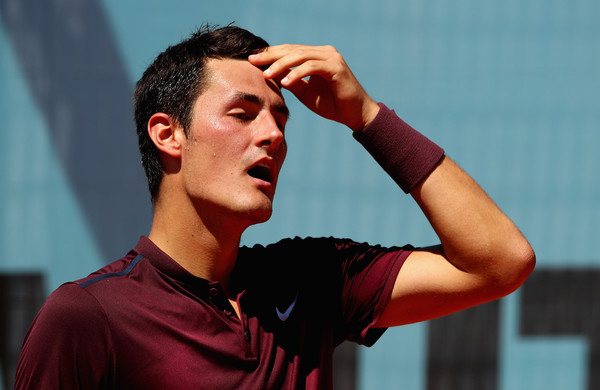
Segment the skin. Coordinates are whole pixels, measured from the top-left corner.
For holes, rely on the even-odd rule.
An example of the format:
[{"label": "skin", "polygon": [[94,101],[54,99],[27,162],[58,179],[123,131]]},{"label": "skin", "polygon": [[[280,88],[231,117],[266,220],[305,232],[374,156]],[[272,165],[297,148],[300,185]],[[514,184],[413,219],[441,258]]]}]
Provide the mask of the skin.
[{"label": "skin", "polygon": [[[212,78],[207,90],[196,101],[191,134],[186,138],[181,127],[164,114],[154,114],[148,125],[149,133],[160,151],[167,171],[160,190],[150,237],[156,244],[191,273],[207,279],[221,281],[226,288],[237,254],[241,234],[249,225],[266,221],[271,214],[277,175],[285,156],[283,101],[278,86],[288,89],[306,106],[320,116],[344,124],[354,131],[362,129],[374,119],[380,108],[364,90],[336,49],[330,46],[279,45],[271,47],[245,61],[229,60],[209,60]],[[410,193],[440,238],[441,245],[411,253],[398,276],[389,302],[377,326],[394,326],[435,318],[504,296],[519,287],[534,268],[535,256],[531,246],[517,228],[474,181],[448,157]],[[260,98],[249,121],[232,120],[239,112],[241,104],[231,104],[231,97],[241,93],[251,93]],[[272,182],[267,185],[248,175],[248,167],[261,158],[273,159]],[[269,65],[264,72],[255,66]]]},{"label": "skin", "polygon": [[[232,60],[208,60],[207,67],[210,75],[207,87],[194,104],[192,121],[187,138],[182,127],[163,112],[152,115],[148,125],[149,134],[160,151],[165,173],[155,208],[153,223],[149,238],[181,265],[194,275],[210,280],[219,280],[227,288],[230,273],[235,263],[241,234],[248,226],[265,221],[271,216],[277,179],[286,154],[284,131],[288,113],[279,88],[273,81],[265,79],[260,70],[246,61]],[[249,170],[256,165],[267,166],[270,172],[270,180],[262,180],[249,175]]]}]

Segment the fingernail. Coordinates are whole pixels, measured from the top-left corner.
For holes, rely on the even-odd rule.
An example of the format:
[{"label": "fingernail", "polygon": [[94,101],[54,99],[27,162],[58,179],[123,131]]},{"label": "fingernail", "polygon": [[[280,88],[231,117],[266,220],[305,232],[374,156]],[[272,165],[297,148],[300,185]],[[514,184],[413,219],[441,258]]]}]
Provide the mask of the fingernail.
[{"label": "fingernail", "polygon": [[288,84],[289,80],[287,76],[285,77],[281,80],[281,84],[284,85],[284,84]]},{"label": "fingernail", "polygon": [[273,69],[269,68],[264,71],[264,75],[269,76],[272,74],[272,70]]}]

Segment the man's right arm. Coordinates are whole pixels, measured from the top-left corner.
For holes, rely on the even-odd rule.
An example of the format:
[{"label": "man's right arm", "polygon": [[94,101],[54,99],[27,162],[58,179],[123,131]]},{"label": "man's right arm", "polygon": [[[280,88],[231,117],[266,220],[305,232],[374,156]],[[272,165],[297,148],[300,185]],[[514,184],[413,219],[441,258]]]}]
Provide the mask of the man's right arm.
[{"label": "man's right arm", "polygon": [[[431,319],[498,298],[511,292],[522,284],[535,265],[535,255],[530,245],[518,229],[473,180],[451,160],[429,147],[432,143],[417,136],[417,132],[404,124],[394,115],[387,114],[368,95],[358,82],[339,53],[330,46],[279,45],[248,58],[256,66],[269,65],[264,77],[279,80],[281,86],[289,90],[307,107],[321,116],[346,125],[358,134],[369,128],[373,131],[370,143],[376,146],[368,150],[403,189],[411,194],[427,218],[440,239],[441,245],[433,250],[414,251],[408,258],[399,273],[389,302],[378,326],[386,327]],[[383,115],[390,119],[392,126],[373,126]]]}]

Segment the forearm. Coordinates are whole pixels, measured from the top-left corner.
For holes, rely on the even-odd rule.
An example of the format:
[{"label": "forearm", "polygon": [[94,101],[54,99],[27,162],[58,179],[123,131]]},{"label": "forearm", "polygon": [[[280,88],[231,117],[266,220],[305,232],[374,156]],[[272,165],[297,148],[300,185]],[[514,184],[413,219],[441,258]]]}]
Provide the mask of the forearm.
[{"label": "forearm", "polygon": [[473,180],[449,158],[445,157],[442,149],[406,124],[391,111],[382,106],[382,111],[369,126],[355,136],[405,192],[410,192],[421,208],[439,237],[446,259],[459,270],[482,277],[491,283],[506,284],[507,289],[522,282],[533,262],[534,257],[530,246],[515,226]]},{"label": "forearm", "polygon": [[503,213],[486,193],[461,168],[448,158],[445,158],[428,177],[413,190],[411,194],[427,217],[440,240],[445,256],[454,266],[462,271],[480,276],[496,284],[505,285],[507,289],[511,290],[519,286],[532,269],[535,257],[530,245],[512,221]]}]

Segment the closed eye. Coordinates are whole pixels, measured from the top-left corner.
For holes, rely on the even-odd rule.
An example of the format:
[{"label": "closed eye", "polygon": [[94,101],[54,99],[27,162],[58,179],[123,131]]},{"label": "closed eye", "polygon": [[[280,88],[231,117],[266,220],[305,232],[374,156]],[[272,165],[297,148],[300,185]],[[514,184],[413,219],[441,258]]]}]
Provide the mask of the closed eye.
[{"label": "closed eye", "polygon": [[244,112],[234,112],[229,115],[237,119],[244,120],[250,120],[253,118],[248,113]]},{"label": "closed eye", "polygon": [[277,113],[275,113],[274,116],[275,121],[277,126],[281,132],[284,132],[289,116],[290,115],[285,115]]}]

